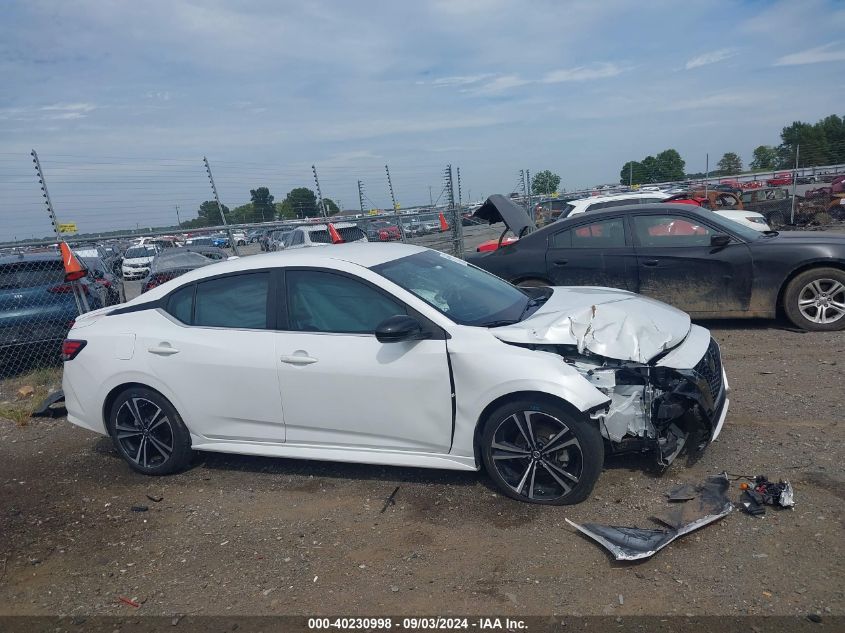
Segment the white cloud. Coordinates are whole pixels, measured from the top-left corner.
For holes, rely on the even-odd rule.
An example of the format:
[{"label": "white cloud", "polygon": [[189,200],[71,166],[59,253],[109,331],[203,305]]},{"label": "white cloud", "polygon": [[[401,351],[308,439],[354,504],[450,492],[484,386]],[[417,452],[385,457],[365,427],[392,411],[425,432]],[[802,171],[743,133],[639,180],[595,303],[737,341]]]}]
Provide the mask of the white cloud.
[{"label": "white cloud", "polygon": [[499,76],[487,83],[479,87],[476,92],[486,94],[490,94],[499,93],[507,90],[525,85],[532,82],[515,74]]},{"label": "white cloud", "polygon": [[720,62],[735,56],[737,53],[736,49],[730,48],[725,48],[713,51],[691,58],[686,62],[685,67],[688,70]]},{"label": "white cloud", "polygon": [[841,49],[831,50],[836,46],[840,44],[838,41],[824,45],[780,57],[775,63],[774,66],[784,66],[814,64],[819,63],[837,61],[845,61],[845,49]]},{"label": "white cloud", "polygon": [[583,81],[614,77],[622,73],[623,69],[613,63],[603,62],[589,65],[565,69],[560,69],[549,72],[541,79],[542,83],[558,83],[574,81]]},{"label": "white cloud", "polygon": [[[444,77],[436,79],[430,82],[433,86],[461,86],[473,84],[490,78],[495,75],[491,73],[485,73],[473,75]],[[418,81],[417,84],[425,84],[426,82],[422,81]]]},{"label": "white cloud", "polygon": [[41,107],[40,110],[45,111],[74,112],[81,113],[85,113],[95,110],[96,106],[90,103],[59,103]]}]

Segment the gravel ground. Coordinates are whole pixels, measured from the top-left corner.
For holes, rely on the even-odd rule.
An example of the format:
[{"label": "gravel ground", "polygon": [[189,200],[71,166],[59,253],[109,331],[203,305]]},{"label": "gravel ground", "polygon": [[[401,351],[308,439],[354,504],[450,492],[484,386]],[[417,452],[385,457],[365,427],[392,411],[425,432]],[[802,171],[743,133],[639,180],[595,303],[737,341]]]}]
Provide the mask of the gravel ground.
[{"label": "gravel ground", "polygon": [[[591,499],[575,507],[531,507],[497,495],[485,475],[206,454],[185,474],[152,479],[129,471],[106,439],[57,420],[34,420],[24,428],[0,419],[0,614],[157,614],[460,614],[464,613],[606,615],[845,615],[843,560],[845,434],[842,421],[845,334],[797,334],[779,323],[715,322],[708,324],[721,344],[733,392],[731,410],[723,434],[692,468],[676,463],[662,478],[649,473],[643,459],[610,459]],[[698,482],[725,469],[729,473],[789,478],[797,490],[795,510],[769,511],[762,520],[738,512],[681,539],[643,563],[616,563],[603,549],[574,531],[563,519],[651,527],[648,516],[664,507],[664,492],[680,482]],[[387,497],[398,487],[394,504],[382,512]],[[138,601],[138,609],[118,601],[119,595]],[[731,498],[738,498],[738,482],[733,482]]]}]

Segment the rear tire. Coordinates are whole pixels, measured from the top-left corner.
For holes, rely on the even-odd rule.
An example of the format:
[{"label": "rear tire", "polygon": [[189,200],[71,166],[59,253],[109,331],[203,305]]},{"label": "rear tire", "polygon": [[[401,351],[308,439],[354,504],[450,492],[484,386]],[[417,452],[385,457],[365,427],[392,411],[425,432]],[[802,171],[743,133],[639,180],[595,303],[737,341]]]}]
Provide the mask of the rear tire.
[{"label": "rear tire", "polygon": [[178,413],[169,401],[156,391],[145,387],[133,387],[122,392],[115,400],[109,413],[108,428],[116,449],[132,469],[147,475],[165,475],[183,470],[190,462],[192,455],[190,434]]},{"label": "rear tire", "polygon": [[845,271],[834,268],[813,268],[797,275],[788,285],[784,294],[784,311],[791,322],[801,328],[811,331],[836,331],[845,329]]},{"label": "rear tire", "polygon": [[602,470],[604,455],[604,445],[597,427],[581,416],[547,400],[521,398],[505,404],[493,411],[485,422],[481,443],[481,452],[486,471],[502,493],[511,498],[530,503],[549,505],[568,505],[581,502],[589,496]]}]

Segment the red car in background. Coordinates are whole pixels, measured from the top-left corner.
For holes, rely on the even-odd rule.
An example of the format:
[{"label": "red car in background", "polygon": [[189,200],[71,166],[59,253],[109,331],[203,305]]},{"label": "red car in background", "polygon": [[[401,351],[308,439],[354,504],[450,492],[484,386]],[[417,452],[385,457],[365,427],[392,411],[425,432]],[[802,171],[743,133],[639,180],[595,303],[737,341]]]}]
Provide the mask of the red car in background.
[{"label": "red car in background", "polygon": [[777,174],[772,178],[765,181],[768,186],[778,186],[791,185],[793,181],[793,177],[791,173],[787,172]]}]

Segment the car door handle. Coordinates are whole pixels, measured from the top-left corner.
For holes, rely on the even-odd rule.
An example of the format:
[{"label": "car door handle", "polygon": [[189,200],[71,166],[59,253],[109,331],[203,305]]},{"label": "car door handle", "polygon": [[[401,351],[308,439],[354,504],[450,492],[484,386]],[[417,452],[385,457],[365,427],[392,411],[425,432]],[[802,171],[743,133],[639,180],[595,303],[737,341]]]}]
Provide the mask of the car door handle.
[{"label": "car door handle", "polygon": [[296,365],[307,365],[312,364],[318,362],[318,359],[305,355],[292,355],[288,356],[283,356],[279,359],[284,363]]},{"label": "car door handle", "polygon": [[556,266],[563,266],[569,263],[567,259],[560,259],[558,260],[554,260],[553,264]]},{"label": "car door handle", "polygon": [[655,259],[647,259],[642,262],[643,266],[651,267],[655,267],[659,265],[659,261]]},{"label": "car door handle", "polygon": [[148,348],[148,352],[154,354],[162,356],[169,356],[175,354],[179,352],[179,350],[166,343],[163,343],[157,346],[153,346]]}]

